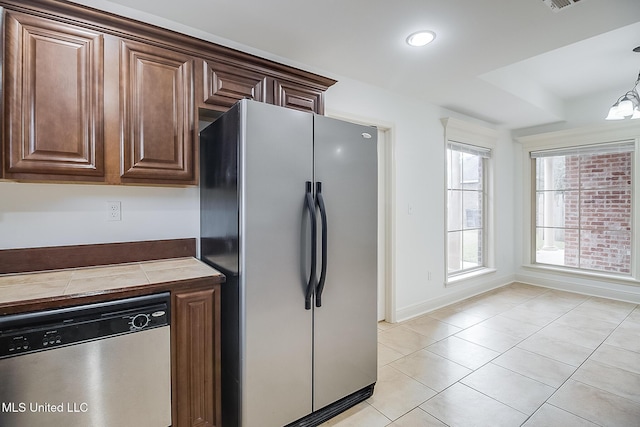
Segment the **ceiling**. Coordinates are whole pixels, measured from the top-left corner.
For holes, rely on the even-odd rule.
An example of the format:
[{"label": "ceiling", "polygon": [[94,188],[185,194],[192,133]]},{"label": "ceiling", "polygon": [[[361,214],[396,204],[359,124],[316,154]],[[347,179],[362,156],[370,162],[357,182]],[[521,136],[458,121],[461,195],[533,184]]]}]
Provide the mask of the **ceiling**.
[{"label": "ceiling", "polygon": [[[640,0],[583,0],[555,12],[541,0],[310,0],[183,0],[179,1],[137,0],[111,0],[105,2],[144,12],[189,28],[192,35],[211,35],[214,41],[335,78],[348,77],[392,91],[417,97],[434,104],[487,121],[501,127],[512,129],[562,121],[564,117],[564,103],[573,98],[618,89],[622,92],[631,89],[640,68],[640,54],[632,51],[640,42]],[[421,48],[412,48],[404,43],[410,33],[422,29],[432,30],[438,35],[433,43]],[[95,2],[74,0],[90,4]]]}]

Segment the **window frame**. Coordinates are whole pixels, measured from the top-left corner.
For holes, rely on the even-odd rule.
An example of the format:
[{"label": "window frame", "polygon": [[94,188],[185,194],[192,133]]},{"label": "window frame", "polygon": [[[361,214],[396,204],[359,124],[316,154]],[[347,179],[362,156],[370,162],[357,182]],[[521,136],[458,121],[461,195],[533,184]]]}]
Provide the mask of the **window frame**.
[{"label": "window frame", "polygon": [[[530,270],[551,272],[576,277],[590,278],[613,283],[640,285],[638,274],[640,270],[640,246],[637,242],[640,232],[640,124],[631,121],[600,126],[595,126],[547,133],[516,138],[522,147],[522,162],[523,178],[522,182],[523,208],[523,230],[522,267]],[[535,227],[536,209],[535,196],[536,190],[534,161],[531,157],[531,152],[561,150],[604,144],[619,143],[633,140],[634,150],[632,158],[632,180],[631,189],[632,193],[631,234],[631,273],[613,273],[604,271],[549,264],[535,263]]]},{"label": "window frame", "polygon": [[[444,154],[445,172],[444,181],[444,268],[445,286],[450,285],[488,273],[495,272],[495,247],[494,204],[493,200],[495,151],[498,135],[497,131],[480,125],[453,118],[443,118],[442,122],[445,129]],[[483,265],[472,269],[449,274],[449,248],[448,239],[449,235],[448,188],[448,175],[449,171],[448,156],[449,144],[461,146],[476,147],[481,150],[487,150],[491,153],[488,158],[482,158],[483,167],[482,194],[483,224],[482,228],[483,238]]]}]

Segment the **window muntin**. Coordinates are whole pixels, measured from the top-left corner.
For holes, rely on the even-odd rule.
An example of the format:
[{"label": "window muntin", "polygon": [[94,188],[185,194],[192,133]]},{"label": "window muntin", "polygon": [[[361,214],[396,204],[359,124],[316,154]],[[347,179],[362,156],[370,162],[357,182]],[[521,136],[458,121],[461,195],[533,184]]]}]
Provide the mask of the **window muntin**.
[{"label": "window muntin", "polygon": [[488,149],[464,144],[449,142],[447,146],[447,258],[448,276],[453,276],[475,270],[486,266],[486,199],[485,195],[486,177],[486,163],[492,152]]},{"label": "window muntin", "polygon": [[534,263],[544,264],[625,275],[630,275],[632,271],[632,227],[633,218],[632,205],[633,141],[555,150],[531,152],[535,175]]}]

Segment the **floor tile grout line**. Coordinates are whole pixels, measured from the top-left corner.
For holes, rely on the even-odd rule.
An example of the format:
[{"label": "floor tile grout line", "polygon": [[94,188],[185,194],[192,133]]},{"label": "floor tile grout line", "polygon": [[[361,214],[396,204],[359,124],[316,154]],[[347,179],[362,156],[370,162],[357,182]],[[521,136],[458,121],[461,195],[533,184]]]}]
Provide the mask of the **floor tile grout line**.
[{"label": "floor tile grout line", "polygon": [[[506,406],[511,408],[521,413],[527,417],[520,425],[521,427],[555,394],[562,385],[562,384],[556,388],[557,387],[553,387],[554,389],[553,393],[542,402],[531,414],[527,414],[508,404],[492,397],[466,384],[462,383],[463,379],[474,373],[478,370],[492,362],[506,353],[517,347],[521,343],[532,336],[536,334],[565,315],[573,309],[572,309],[567,312],[560,314],[553,320],[549,322],[545,325],[541,327],[535,332],[522,339],[517,343],[508,349],[502,352],[497,356],[471,372],[464,377],[459,379],[456,383],[459,383],[468,387],[477,392],[482,394],[487,397]],[[549,384],[546,384],[534,378],[531,378],[527,376],[500,365],[495,365],[510,371],[516,374],[537,382],[544,385],[549,386]],[[529,352],[541,357],[546,357],[537,353]],[[569,378],[578,370],[576,368]],[[489,318],[495,317],[501,314],[500,313],[493,316]],[[547,358],[554,361],[559,362],[554,359]],[[527,301],[527,302],[537,298],[536,297]],[[525,303],[516,305],[518,307]],[[499,331],[495,331],[503,333],[505,332]],[[546,294],[546,292],[539,296]],[[457,338],[465,339],[461,337]],[[520,350],[528,351],[524,349]],[[567,378],[565,382],[569,379]],[[481,323],[485,321],[479,322]]]},{"label": "floor tile grout line", "polygon": [[[573,379],[573,377],[584,364],[591,359],[591,358],[600,347],[605,344],[607,339],[618,329],[627,318],[631,314],[629,313],[618,325],[618,326],[607,335],[602,341],[589,355],[559,387],[556,390],[549,398],[549,399],[565,384],[570,380],[578,382],[585,385],[616,396],[627,400],[634,403],[638,404],[640,403],[632,400],[608,390],[603,389],[599,387],[589,384],[579,380]],[[630,372],[626,370],[612,365],[605,363],[603,363],[616,369],[621,369]],[[620,347],[614,346],[617,348],[622,348]]]},{"label": "floor tile grout line", "polygon": [[395,422],[395,420],[391,420],[390,418],[380,411],[373,405],[365,401],[365,403],[373,409],[382,416],[388,420],[389,420],[389,424],[388,422],[385,427]]},{"label": "floor tile grout line", "polygon": [[[552,386],[536,379],[523,374],[506,367],[500,365],[496,365],[504,369],[508,370],[514,373],[522,376],[526,378],[537,382],[543,385],[550,387],[554,389],[553,393],[548,397],[528,416],[527,420],[524,421],[522,425],[541,408],[544,404],[548,402],[548,401],[570,377],[565,380],[559,387]],[[506,403],[500,402],[506,405]]]},{"label": "floor tile grout line", "polygon": [[[477,368],[471,370],[471,372],[459,379],[455,382],[444,389],[428,400],[432,399],[442,393],[449,388],[458,383],[467,387],[495,401],[521,413],[527,417],[521,424],[521,426],[525,424],[529,418],[531,418],[558,390],[562,385],[556,387],[552,387],[556,390],[544,401],[530,414],[526,414],[510,405],[484,393],[462,382],[466,378],[474,373],[478,370],[492,362],[514,348],[527,339],[539,332],[543,329],[559,319],[575,308],[575,307],[560,315],[550,322],[543,326],[535,332],[532,333],[526,337],[521,339],[515,344],[509,348],[503,351],[497,356],[493,358]],[[516,374],[537,382],[541,384],[549,386],[549,384],[546,384],[540,381],[522,374],[500,365],[495,365],[510,371]],[[476,326],[485,321],[500,315],[503,313],[498,313],[480,322],[462,330],[452,335],[455,336],[459,333],[471,327]],[[541,357],[544,357],[551,360],[555,362],[564,363],[547,357],[536,353],[530,352],[531,353]],[[459,336],[458,338],[491,350],[493,350],[480,344],[474,343],[465,339]],[[562,383],[564,384],[576,372],[578,368],[576,368],[570,376]],[[501,331],[497,331],[490,328],[486,328],[492,330],[496,332],[505,333]],[[517,339],[520,338],[504,333]],[[527,302],[521,304],[517,304],[515,308]],[[536,297],[526,301],[529,301],[538,298]],[[521,350],[529,352],[528,350],[522,349]],[[546,292],[539,296],[546,294]]]},{"label": "floor tile grout line", "polygon": [[[462,328],[459,324],[450,323],[445,320],[434,317],[427,313],[399,323],[398,326],[414,321],[423,317],[427,317],[431,320],[460,329],[459,331],[443,336],[433,342],[406,355],[387,345],[383,344],[384,346],[403,355],[381,366],[388,366],[397,361],[415,354],[420,351],[425,350],[434,355],[444,359],[448,362],[452,363],[470,370],[471,371],[440,391],[435,391],[435,395],[412,408],[396,419],[399,419],[408,413],[416,409],[423,411],[446,425],[445,421],[439,419],[432,414],[419,407],[430,400],[435,398],[456,384],[467,387],[528,417],[521,425],[523,425],[533,416],[546,404],[553,406],[585,420],[588,420],[571,412],[552,404],[548,401],[570,380],[581,382],[572,378],[575,374],[601,347],[605,342],[633,313],[640,305],[635,305],[622,320],[618,321],[616,327],[609,332],[579,365],[575,366],[559,360],[519,347],[518,346],[531,337],[541,332],[564,316],[581,307],[589,301],[599,297],[577,294],[586,298],[577,304],[573,305],[575,301],[571,298],[557,298],[567,300],[566,305],[563,301],[561,305],[561,312],[553,311],[548,312],[556,315],[553,319],[542,325],[533,324],[526,321],[526,318],[516,318],[512,319],[507,316],[503,317],[519,322],[536,326],[538,329],[522,338],[511,335],[503,331],[486,327],[491,331],[507,335],[519,341],[503,351],[497,351],[498,354],[488,360],[480,365],[473,368],[462,364],[444,355],[439,354],[429,350],[429,347],[453,337],[463,340],[470,344],[495,352],[496,350],[458,336],[458,334],[463,332],[488,320],[504,314],[516,308],[523,308],[531,311],[534,313],[537,311],[523,306],[532,301],[545,296],[552,297],[555,290],[547,288],[544,292],[518,303],[499,301],[500,304],[508,304],[513,306],[509,309],[500,311],[487,317],[481,316],[467,312],[468,308],[458,310],[454,310],[453,314],[459,314],[471,316],[482,320]],[[573,371],[553,392],[550,396],[541,403],[530,415],[522,412],[510,405],[492,397],[462,382],[466,378],[494,361],[514,348],[519,348],[519,349],[571,367]],[[496,364],[496,365],[522,376],[548,386],[549,385],[536,379]],[[390,367],[428,388],[431,389],[428,385],[392,366]],[[406,329],[411,331],[428,339],[433,339],[431,335],[425,335],[418,330],[407,327]],[[493,301],[484,301],[479,297],[473,304],[491,304]],[[608,391],[603,389],[603,391],[623,398],[632,402],[632,400]],[[613,322],[605,318],[599,318],[595,320],[601,320],[605,322]],[[594,307],[594,310],[605,312],[608,310],[599,309]],[[380,332],[391,329],[389,328],[379,329]],[[571,294],[576,294],[568,291],[559,291]],[[491,293],[487,293],[486,297],[491,297]],[[614,346],[614,347],[623,349],[622,347]],[[613,367],[617,369],[615,365],[609,365]],[[606,365],[610,366],[605,362],[601,362]],[[574,345],[585,347],[579,344]],[[571,303],[571,307],[566,306]],[[559,326],[570,327],[566,325]]]},{"label": "floor tile grout line", "polygon": [[[468,388],[498,403],[516,411],[526,416],[527,414],[491,396],[487,395],[487,394],[468,385],[461,382],[466,376],[451,384],[444,389],[440,392],[420,404],[419,406],[423,405],[430,400],[434,399],[442,393],[451,388],[457,384]],[[446,424],[446,423],[438,418],[433,414],[424,409],[424,411],[433,417]]]},{"label": "floor tile grout line", "polygon": [[547,403],[547,404],[565,412],[569,413],[581,419],[598,426],[603,427],[605,427],[603,425],[595,421],[587,419],[580,415],[574,413],[566,409],[560,407],[552,403],[545,402]]},{"label": "floor tile grout line", "polygon": [[[578,371],[593,355],[605,342],[615,331],[622,323],[624,319],[603,339],[599,345],[594,348],[584,361],[577,366],[569,377],[562,382],[555,390],[527,419],[521,426],[525,424],[545,403],[552,405],[549,402],[558,391],[570,380],[576,381],[591,387],[593,386],[581,382],[572,378]],[[554,406],[564,411],[598,425],[600,424],[582,417],[556,405]],[[590,297],[577,306],[573,309],[557,318],[554,322],[583,304],[594,297]],[[595,387],[593,387],[606,392],[608,391]],[[631,314],[629,313],[625,318],[625,320]],[[608,392],[610,393],[618,396],[614,393]],[[619,396],[620,397],[624,398],[623,396]]]},{"label": "floor tile grout line", "polygon": [[[475,369],[467,368],[472,370],[470,372],[457,380],[429,399],[427,401],[432,399],[443,393],[448,389],[457,384],[467,387],[491,399],[516,411],[521,413],[529,418],[535,411],[530,415],[528,415],[517,409],[493,397],[486,394],[481,391],[474,388],[462,382],[466,378],[474,373],[483,367],[491,363],[496,359],[517,346],[517,345],[529,337],[522,339],[515,344],[509,348],[501,352],[498,352],[499,354]],[[461,331],[459,331],[450,336],[455,336],[459,333],[467,329],[477,325],[489,319],[497,316],[502,313],[498,313],[478,323],[465,328]],[[487,347],[480,344],[469,341],[461,337],[456,337],[472,344],[485,348],[489,350],[496,351],[496,350]],[[495,365],[501,367],[501,368],[509,370],[514,373],[541,383],[541,384],[548,385],[541,382],[499,365]],[[436,417],[427,411],[426,411],[430,416]],[[447,358],[450,362],[457,363],[456,362]],[[503,332],[494,330],[494,332],[498,332],[503,333]],[[511,336],[514,338],[519,339],[519,338]],[[424,401],[421,405],[425,403]],[[527,421],[525,420],[523,423]]]},{"label": "floor tile grout line", "polygon": [[632,399],[627,398],[629,397],[622,396],[613,392],[588,383],[586,383],[583,381],[578,380],[569,378],[573,381],[579,383],[583,385],[591,388],[596,389],[605,393],[613,395],[621,399],[623,399],[635,405],[640,405],[640,401],[636,401]]}]

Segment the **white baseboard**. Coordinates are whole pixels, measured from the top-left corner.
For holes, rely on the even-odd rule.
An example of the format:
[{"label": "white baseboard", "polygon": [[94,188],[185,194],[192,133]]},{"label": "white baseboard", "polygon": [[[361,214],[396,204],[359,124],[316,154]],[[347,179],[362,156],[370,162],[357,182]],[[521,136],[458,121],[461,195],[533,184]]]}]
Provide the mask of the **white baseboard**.
[{"label": "white baseboard", "polygon": [[583,282],[581,283],[527,275],[523,273],[494,278],[477,284],[457,286],[445,295],[401,308],[396,313],[397,322],[405,321],[466,299],[510,284],[515,282],[587,295],[640,304],[640,288],[628,290],[614,287],[605,283],[601,285]]},{"label": "white baseboard", "polygon": [[396,318],[398,322],[404,321],[427,313],[446,306],[483,293],[512,283],[516,280],[514,275],[493,278],[489,281],[484,281],[480,284],[466,285],[462,284],[452,288],[450,292],[442,296],[405,307],[396,311]]},{"label": "white baseboard", "polygon": [[618,288],[606,283],[600,285],[583,282],[581,283],[565,280],[560,280],[535,276],[530,276],[523,274],[515,274],[515,281],[517,282],[577,293],[585,295],[594,296],[640,304],[640,288],[629,290]]}]

